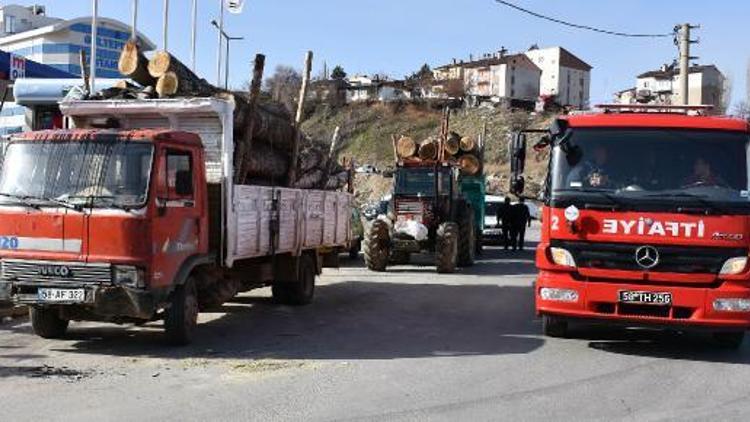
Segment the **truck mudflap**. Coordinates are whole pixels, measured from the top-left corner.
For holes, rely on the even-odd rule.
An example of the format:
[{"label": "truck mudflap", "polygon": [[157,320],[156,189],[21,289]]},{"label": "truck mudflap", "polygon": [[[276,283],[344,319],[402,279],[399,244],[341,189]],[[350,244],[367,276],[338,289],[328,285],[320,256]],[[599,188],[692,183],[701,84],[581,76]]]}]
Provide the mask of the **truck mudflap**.
[{"label": "truck mudflap", "polygon": [[30,284],[0,283],[0,303],[8,302],[17,305],[40,306],[56,306],[73,310],[82,310],[103,319],[113,319],[129,318],[139,320],[151,320],[166,296],[160,292],[133,288],[125,286],[82,284],[65,284],[65,290],[84,290],[84,297],[80,300],[54,301],[42,300],[38,290],[48,288],[60,288],[59,284],[51,287],[44,284]]},{"label": "truck mudflap", "polygon": [[[715,301],[731,299],[750,299],[750,287],[741,282],[725,281],[717,287],[692,287],[633,284],[625,280],[613,280],[609,282],[586,282],[577,280],[568,273],[541,271],[534,285],[537,313],[541,315],[548,315],[581,320],[642,325],[669,326],[684,328],[708,328],[749,330],[750,326],[750,311],[736,311],[730,312],[716,309]],[[646,292],[656,295],[670,294],[670,303],[662,305],[649,304],[645,305],[621,302],[621,292]]]}]

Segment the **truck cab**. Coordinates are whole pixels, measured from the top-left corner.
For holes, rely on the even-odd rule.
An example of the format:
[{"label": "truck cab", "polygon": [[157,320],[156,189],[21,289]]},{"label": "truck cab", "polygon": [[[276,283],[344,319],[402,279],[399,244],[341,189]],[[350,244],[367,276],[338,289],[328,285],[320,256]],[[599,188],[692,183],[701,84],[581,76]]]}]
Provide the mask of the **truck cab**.
[{"label": "truck cab", "polygon": [[[739,346],[750,323],[750,267],[747,260],[750,243],[750,179],[748,170],[750,141],[750,128],[744,120],[670,113],[631,112],[572,116],[559,119],[534,148],[551,148],[548,176],[544,193],[543,225],[536,257],[539,273],[535,284],[536,310],[542,316],[545,334],[553,336],[566,336],[568,321],[593,321],[607,324],[642,325],[680,329],[696,328],[712,331],[719,342],[734,347]],[[525,158],[525,134],[514,137],[512,154],[515,161]],[[512,184],[516,191],[522,190],[523,178],[516,172]],[[523,165],[517,162],[512,167],[523,170]]]}]

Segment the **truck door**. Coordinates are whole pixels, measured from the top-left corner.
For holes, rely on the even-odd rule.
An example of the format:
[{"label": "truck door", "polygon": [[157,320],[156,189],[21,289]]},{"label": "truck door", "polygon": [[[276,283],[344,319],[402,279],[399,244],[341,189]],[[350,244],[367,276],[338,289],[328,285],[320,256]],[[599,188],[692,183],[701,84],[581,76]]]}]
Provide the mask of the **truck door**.
[{"label": "truck door", "polygon": [[196,167],[198,160],[194,152],[187,148],[165,147],[160,152],[157,163],[156,210],[153,230],[154,264],[153,273],[154,287],[165,287],[171,285],[181,266],[187,258],[199,252],[201,223],[197,183],[199,174]]}]

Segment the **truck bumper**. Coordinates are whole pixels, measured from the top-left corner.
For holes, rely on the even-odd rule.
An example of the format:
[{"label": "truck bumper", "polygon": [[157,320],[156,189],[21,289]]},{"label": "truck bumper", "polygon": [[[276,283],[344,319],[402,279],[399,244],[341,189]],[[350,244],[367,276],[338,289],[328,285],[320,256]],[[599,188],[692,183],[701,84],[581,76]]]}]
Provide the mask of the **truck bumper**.
[{"label": "truck bumper", "polygon": [[[535,297],[537,314],[599,322],[612,323],[616,325],[650,325],[663,327],[729,330],[750,330],[750,312],[738,312],[718,311],[714,309],[714,300],[719,299],[750,299],[750,287],[741,283],[726,281],[716,288],[704,288],[644,285],[615,280],[611,282],[589,282],[577,280],[569,273],[541,271],[535,284]],[[672,294],[672,306],[623,304],[619,302],[619,291],[641,291]],[[570,302],[542,299],[540,293],[543,288],[574,290],[578,296],[577,301]]]},{"label": "truck bumper", "polygon": [[[16,283],[0,282],[0,304],[7,303],[18,305],[39,306],[56,306],[84,312],[105,320],[127,318],[142,320],[150,320],[158,309],[162,296],[152,291],[121,286],[94,284],[84,284],[68,283],[62,284],[32,283]],[[38,288],[84,289],[86,298],[81,302],[46,302],[39,299]]]}]

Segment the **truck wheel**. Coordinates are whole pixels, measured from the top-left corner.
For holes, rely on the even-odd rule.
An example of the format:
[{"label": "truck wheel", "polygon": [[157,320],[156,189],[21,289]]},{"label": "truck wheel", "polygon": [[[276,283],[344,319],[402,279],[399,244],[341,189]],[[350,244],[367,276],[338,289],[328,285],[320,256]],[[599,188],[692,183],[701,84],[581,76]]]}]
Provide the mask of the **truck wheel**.
[{"label": "truck wheel", "polygon": [[542,318],[543,334],[548,337],[563,338],[567,337],[568,325],[567,321],[563,320],[559,318],[547,315],[543,315]]},{"label": "truck wheel", "polygon": [[464,267],[468,267],[473,265],[475,261],[476,243],[476,234],[474,222],[474,214],[471,207],[467,206],[463,211],[461,215],[461,219],[459,226],[458,261],[458,266]]},{"label": "truck wheel", "polygon": [[441,224],[438,228],[436,236],[436,264],[438,273],[453,273],[456,267],[458,255],[458,242],[459,228],[457,224],[449,222]]},{"label": "truck wheel", "polygon": [[483,235],[481,230],[478,230],[476,234],[475,243],[475,256],[479,256],[483,255],[484,252],[484,248]]},{"label": "truck wheel", "polygon": [[29,311],[33,332],[40,337],[48,339],[56,339],[63,338],[65,335],[69,324],[68,320],[61,318],[58,309],[53,308],[31,307]]},{"label": "truck wheel", "polygon": [[199,309],[195,279],[191,275],[183,285],[177,287],[171,297],[169,306],[166,310],[164,320],[165,333],[168,343],[177,346],[183,346],[188,344],[192,341],[194,330],[197,324]]},{"label": "truck wheel", "polygon": [[367,228],[363,244],[363,248],[365,263],[368,269],[372,271],[381,272],[385,271],[387,267],[390,255],[389,249],[390,243],[389,227],[386,222],[380,220],[376,220]]},{"label": "truck wheel", "polygon": [[390,259],[390,263],[396,265],[406,265],[410,263],[410,253],[406,252],[402,252],[398,251],[400,252],[393,252],[391,255]]},{"label": "truck wheel", "polygon": [[312,302],[314,295],[316,272],[315,264],[310,255],[304,254],[299,259],[298,275],[296,281],[288,282],[275,282],[272,286],[272,293],[275,302],[279,304],[297,306],[301,306],[306,305]]},{"label": "truck wheel", "polygon": [[739,349],[742,345],[744,341],[745,335],[745,331],[741,331],[737,332],[717,332],[713,334],[713,338],[717,345],[723,348],[734,350]]}]

